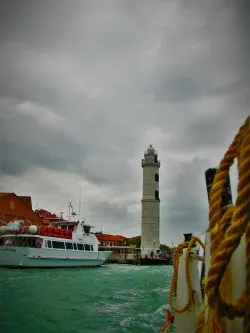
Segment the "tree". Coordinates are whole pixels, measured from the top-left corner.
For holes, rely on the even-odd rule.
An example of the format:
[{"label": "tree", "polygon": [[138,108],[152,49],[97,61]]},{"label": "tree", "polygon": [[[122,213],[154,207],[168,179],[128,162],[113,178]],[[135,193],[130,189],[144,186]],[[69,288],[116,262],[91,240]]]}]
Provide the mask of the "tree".
[{"label": "tree", "polygon": [[137,247],[135,248],[140,248],[141,246],[141,236],[137,236],[139,237],[136,237],[132,239],[125,239],[125,240],[123,245],[125,246],[134,245]]},{"label": "tree", "polygon": [[172,252],[171,251],[170,247],[164,244],[160,244],[160,250],[162,251],[166,251],[168,253]]}]

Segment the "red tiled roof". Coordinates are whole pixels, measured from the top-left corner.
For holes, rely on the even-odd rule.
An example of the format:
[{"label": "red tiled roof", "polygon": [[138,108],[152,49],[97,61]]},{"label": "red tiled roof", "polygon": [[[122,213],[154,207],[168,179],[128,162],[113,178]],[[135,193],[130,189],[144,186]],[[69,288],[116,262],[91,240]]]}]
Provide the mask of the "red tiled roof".
[{"label": "red tiled roof", "polygon": [[42,224],[49,225],[50,225],[50,220],[44,219],[43,221],[42,219]]},{"label": "red tiled roof", "polygon": [[45,216],[47,218],[57,218],[57,215],[48,211],[47,211],[43,209],[39,209],[38,212],[39,216],[41,217]]},{"label": "red tiled roof", "polygon": [[126,238],[122,236],[118,235],[102,234],[96,234],[97,239],[100,241],[112,241],[121,242],[125,241]]}]

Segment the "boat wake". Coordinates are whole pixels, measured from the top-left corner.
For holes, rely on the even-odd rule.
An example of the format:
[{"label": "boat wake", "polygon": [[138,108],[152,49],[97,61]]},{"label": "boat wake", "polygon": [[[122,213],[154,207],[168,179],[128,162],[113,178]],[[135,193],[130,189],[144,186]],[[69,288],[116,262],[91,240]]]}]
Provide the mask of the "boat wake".
[{"label": "boat wake", "polygon": [[169,306],[165,304],[164,304],[151,313],[140,313],[135,316],[131,317],[128,317],[124,319],[120,322],[120,326],[122,330],[122,332],[127,333],[135,333],[143,328],[145,333],[150,332],[158,332],[159,328],[159,321],[163,320],[166,308]]}]

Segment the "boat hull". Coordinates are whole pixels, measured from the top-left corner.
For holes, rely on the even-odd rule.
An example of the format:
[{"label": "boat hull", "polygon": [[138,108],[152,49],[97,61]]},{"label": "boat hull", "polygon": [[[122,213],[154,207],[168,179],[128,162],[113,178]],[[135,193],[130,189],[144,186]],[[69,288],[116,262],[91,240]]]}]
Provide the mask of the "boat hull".
[{"label": "boat hull", "polygon": [[73,251],[49,249],[42,249],[22,247],[14,247],[10,246],[6,247],[0,246],[0,267],[27,268],[62,268],[93,267],[97,267],[103,265],[107,260],[111,253],[110,251],[101,252]]}]

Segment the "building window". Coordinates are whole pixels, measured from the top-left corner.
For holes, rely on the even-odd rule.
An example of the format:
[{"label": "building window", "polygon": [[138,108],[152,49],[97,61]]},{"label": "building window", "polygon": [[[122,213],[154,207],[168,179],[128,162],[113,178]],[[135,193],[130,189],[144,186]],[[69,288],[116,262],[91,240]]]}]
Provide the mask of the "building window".
[{"label": "building window", "polygon": [[159,174],[157,172],[155,175],[155,181],[158,182],[159,182]]},{"label": "building window", "polygon": [[159,191],[155,191],[155,199],[158,200],[159,200]]},{"label": "building window", "polygon": [[65,249],[65,245],[64,242],[54,241],[52,241],[53,248],[60,249]]},{"label": "building window", "polygon": [[154,163],[158,163],[158,159],[157,155],[154,155]]}]

